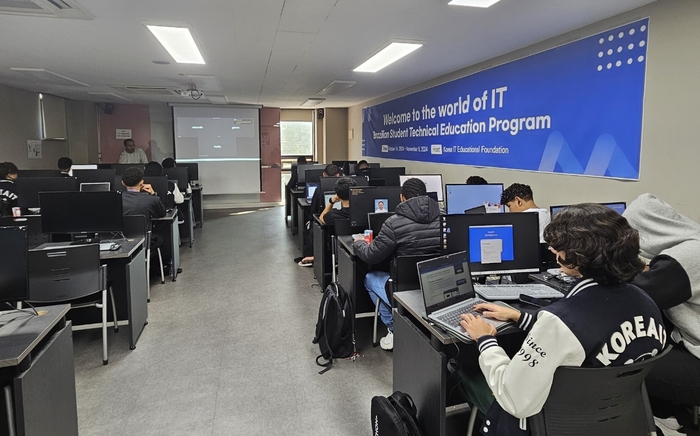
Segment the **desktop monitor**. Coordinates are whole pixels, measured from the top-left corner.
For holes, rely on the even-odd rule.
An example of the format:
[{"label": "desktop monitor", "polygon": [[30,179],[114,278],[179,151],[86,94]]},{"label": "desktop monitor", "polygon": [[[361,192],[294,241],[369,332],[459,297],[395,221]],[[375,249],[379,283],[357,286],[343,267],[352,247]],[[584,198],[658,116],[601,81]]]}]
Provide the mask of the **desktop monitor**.
[{"label": "desktop monitor", "polygon": [[428,192],[433,192],[437,193],[437,201],[443,201],[443,191],[442,174],[434,174],[430,175],[426,174],[412,174],[408,175],[403,175],[399,176],[400,184],[402,187],[405,181],[411,178],[417,178],[423,181],[425,184]]},{"label": "desktop monitor", "polygon": [[18,179],[24,178],[35,177],[62,177],[60,170],[18,170]]},{"label": "desktop monitor", "polygon": [[305,183],[319,183],[320,179],[323,175],[325,169],[321,169],[315,168],[316,169],[306,170],[305,173]]},{"label": "desktop monitor", "polygon": [[[626,208],[626,202],[613,202],[611,203],[597,203],[607,207],[617,212],[622,215]],[[570,205],[560,205],[558,206],[550,206],[550,215],[554,217],[554,214],[565,208]]]},{"label": "desktop monitor", "polygon": [[111,169],[99,169],[87,170],[73,169],[73,176],[77,178],[79,184],[86,183],[105,182],[114,183],[115,177],[115,170]]},{"label": "desktop monitor", "polygon": [[314,194],[316,190],[319,186],[319,183],[313,183],[307,182],[305,186],[305,193],[307,201],[310,202],[312,201]]},{"label": "desktop monitor", "polygon": [[400,202],[401,189],[399,186],[373,187],[357,187],[351,188],[350,197],[350,225],[354,227],[364,227],[368,226],[367,215],[371,213],[393,212],[396,207]]},{"label": "desktop monitor", "polygon": [[319,169],[323,170],[327,166],[323,164],[304,164],[302,165],[297,165],[297,183],[302,184],[306,183],[306,174],[305,174],[307,170]]},{"label": "desktop monitor", "polygon": [[163,169],[163,175],[167,176],[168,180],[175,181],[177,182],[178,187],[181,192],[185,193],[187,189],[188,185],[188,169],[185,167],[178,167],[174,168]]},{"label": "desktop monitor", "polygon": [[[143,170],[145,166],[143,165],[145,164],[109,164],[110,168],[115,170],[116,175],[121,175],[127,168],[134,167],[138,167],[142,169]],[[98,169],[102,167],[98,165]]]},{"label": "desktop monitor", "polygon": [[369,229],[373,231],[373,237],[376,237],[379,233],[384,223],[389,217],[395,214],[391,212],[389,213],[368,213],[368,221]]},{"label": "desktop monitor", "polygon": [[[324,206],[329,203],[330,199],[334,197],[335,196],[335,192],[331,191],[326,191],[328,192],[324,192]],[[342,206],[341,202],[337,202],[333,204],[333,209],[341,210]]]},{"label": "desktop monitor", "polygon": [[112,191],[108,192],[43,192],[39,194],[41,209],[41,216],[42,232],[49,234],[65,234],[111,232],[121,232],[123,228],[123,214],[122,197],[120,192]]},{"label": "desktop monitor", "polygon": [[536,272],[540,271],[539,217],[537,213],[524,213],[482,214],[459,214],[442,216],[442,249],[445,254],[468,251],[471,272],[473,276],[496,275]]},{"label": "desktop monitor", "polygon": [[26,227],[0,227],[0,252],[5,254],[0,265],[0,302],[11,302],[22,301],[28,299],[28,272],[27,255],[28,251],[27,232]]},{"label": "desktop monitor", "polygon": [[198,163],[186,163],[178,162],[176,167],[182,167],[187,168],[188,172],[188,181],[190,182],[199,180],[198,165]]},{"label": "desktop monitor", "polygon": [[462,214],[466,211],[481,206],[486,206],[487,211],[494,210],[492,211],[504,212],[504,206],[500,205],[501,195],[503,192],[503,184],[470,185],[464,184],[447,184],[445,189],[446,195],[446,210],[448,215],[457,214]]},{"label": "desktop monitor", "polygon": [[405,174],[405,167],[387,167],[375,168],[370,165],[370,183],[372,179],[384,179],[384,186],[400,186],[400,176]]},{"label": "desktop monitor", "polygon": [[105,192],[110,190],[111,182],[88,182],[86,183],[80,183],[79,191],[82,192],[101,192],[99,191]]},{"label": "desktop monitor", "polygon": [[68,191],[77,191],[79,188],[75,177],[35,177],[23,178],[19,177],[15,182],[15,187],[18,198],[18,206],[22,208],[36,208],[40,207],[39,200],[39,192]]}]

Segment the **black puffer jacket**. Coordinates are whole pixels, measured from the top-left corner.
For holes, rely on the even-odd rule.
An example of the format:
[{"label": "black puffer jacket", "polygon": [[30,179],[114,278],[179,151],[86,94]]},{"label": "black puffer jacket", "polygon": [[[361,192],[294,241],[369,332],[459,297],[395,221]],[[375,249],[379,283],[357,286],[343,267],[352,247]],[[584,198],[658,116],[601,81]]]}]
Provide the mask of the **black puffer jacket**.
[{"label": "black puffer jacket", "polygon": [[383,225],[379,233],[369,245],[363,241],[358,241],[353,244],[355,252],[361,260],[371,265],[378,264],[390,256],[436,254],[440,253],[440,210],[437,202],[426,195],[409,199],[396,206],[395,215],[388,218]]}]

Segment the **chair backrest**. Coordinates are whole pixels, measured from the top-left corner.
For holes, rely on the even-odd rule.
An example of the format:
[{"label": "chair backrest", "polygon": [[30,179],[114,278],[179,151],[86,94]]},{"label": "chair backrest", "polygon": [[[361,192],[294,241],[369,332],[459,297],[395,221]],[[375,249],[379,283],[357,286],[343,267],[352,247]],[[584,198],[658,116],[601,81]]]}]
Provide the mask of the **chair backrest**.
[{"label": "chair backrest", "polygon": [[124,215],[123,220],[123,232],[124,236],[128,238],[141,237],[146,237],[148,231],[147,224],[147,218],[143,215]]},{"label": "chair backrest", "polygon": [[29,301],[47,303],[68,301],[84,297],[105,289],[106,285],[106,268],[100,268],[100,259],[99,244],[64,246],[57,248],[38,250],[32,250],[28,251],[29,287]]},{"label": "chair backrest", "polygon": [[644,384],[645,377],[659,359],[665,357],[672,347],[668,347],[661,355],[636,363],[619,367],[587,368],[559,367],[555,373],[551,391],[541,412],[528,420],[533,436],[555,435],[560,436],[604,436],[616,434],[631,436],[646,436],[655,429]]},{"label": "chair backrest", "polygon": [[403,291],[420,289],[420,283],[416,263],[437,257],[438,253],[433,255],[409,255],[396,257],[392,263],[390,274],[390,278],[385,287],[389,301],[393,304],[393,293]]}]

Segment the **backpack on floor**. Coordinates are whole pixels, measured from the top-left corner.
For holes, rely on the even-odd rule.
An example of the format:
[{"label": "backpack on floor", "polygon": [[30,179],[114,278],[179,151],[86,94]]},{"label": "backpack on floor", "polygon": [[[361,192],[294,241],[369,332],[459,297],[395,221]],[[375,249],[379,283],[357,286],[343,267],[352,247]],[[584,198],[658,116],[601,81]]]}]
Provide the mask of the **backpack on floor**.
[{"label": "backpack on floor", "polygon": [[418,424],[416,407],[409,395],[399,391],[397,391],[388,397],[376,396],[371,399],[371,418],[372,432],[373,436],[424,436]]},{"label": "backpack on floor", "polygon": [[[354,311],[349,297],[342,287],[335,283],[330,283],[326,289],[321,300],[315,336],[312,343],[319,345],[321,354],[316,359],[316,364],[326,368],[318,373],[323,374],[331,368],[334,358],[344,358],[352,356],[356,353],[354,331]],[[327,362],[319,362],[324,358]]]},{"label": "backpack on floor", "polygon": [[[343,288],[337,282],[335,267],[335,236],[331,236],[332,252],[332,281],[325,290],[321,300],[316,328],[315,336],[312,342],[319,345],[321,354],[316,359],[317,365],[324,367],[318,374],[323,374],[331,368],[334,358],[341,358],[354,357],[356,353],[354,330],[354,322],[355,314],[350,298]],[[322,357],[326,362],[319,362]]]}]

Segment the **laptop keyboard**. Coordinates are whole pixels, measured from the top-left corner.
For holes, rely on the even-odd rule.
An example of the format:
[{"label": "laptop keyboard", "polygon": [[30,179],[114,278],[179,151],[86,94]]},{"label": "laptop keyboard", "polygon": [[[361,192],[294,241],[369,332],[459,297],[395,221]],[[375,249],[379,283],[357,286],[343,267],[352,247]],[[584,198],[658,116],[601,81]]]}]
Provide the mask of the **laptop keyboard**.
[{"label": "laptop keyboard", "polygon": [[477,304],[486,303],[485,301],[479,299],[475,299],[469,304],[458,307],[449,312],[447,312],[435,317],[445,324],[449,325],[456,328],[460,326],[460,315],[465,314],[471,314],[475,316],[480,316],[480,313],[474,310],[473,306]]}]

